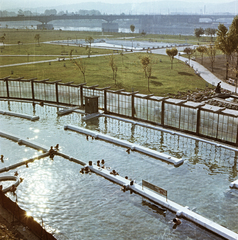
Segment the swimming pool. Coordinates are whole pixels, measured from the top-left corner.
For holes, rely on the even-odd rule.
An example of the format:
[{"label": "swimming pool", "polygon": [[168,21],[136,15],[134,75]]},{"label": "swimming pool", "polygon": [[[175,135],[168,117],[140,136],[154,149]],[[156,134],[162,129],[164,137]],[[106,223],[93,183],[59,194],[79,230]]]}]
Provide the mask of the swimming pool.
[{"label": "swimming pool", "polygon": [[[201,215],[238,233],[236,221],[238,212],[237,203],[238,193],[234,190],[229,190],[230,182],[237,179],[236,161],[237,157],[234,151],[219,147],[199,141],[135,125],[107,117],[102,117],[84,122],[80,113],[74,113],[66,116],[58,117],[56,113],[58,109],[47,105],[43,107],[29,103],[0,101],[0,109],[39,116],[39,121],[32,122],[24,119],[0,115],[0,130],[31,140],[49,148],[58,143],[62,152],[86,162],[104,159],[107,165],[116,170],[122,176],[128,176],[140,183],[143,179],[163,188],[168,191],[168,198],[184,206],[188,206]],[[174,230],[169,222],[175,214],[167,211],[165,215],[157,208],[135,194],[125,193],[120,190],[120,186],[114,184],[94,174],[79,174],[81,166],[60,157],[56,156],[53,161],[47,158],[29,164],[29,168],[19,167],[17,171],[24,180],[17,188],[18,204],[40,222],[42,218],[49,231],[56,231],[59,239],[219,239],[221,238],[183,219],[183,224]],[[101,141],[92,139],[86,140],[85,136],[74,132],[64,131],[64,125],[68,124],[78,126],[97,131],[169,154],[176,157],[181,157],[185,160],[184,164],[176,168],[172,165],[136,152],[127,153],[125,148]],[[0,152],[7,159],[2,163],[3,167],[40,154],[36,151],[0,137]],[[12,174],[17,170],[11,170],[6,175]],[[9,197],[14,198],[9,192]]]}]

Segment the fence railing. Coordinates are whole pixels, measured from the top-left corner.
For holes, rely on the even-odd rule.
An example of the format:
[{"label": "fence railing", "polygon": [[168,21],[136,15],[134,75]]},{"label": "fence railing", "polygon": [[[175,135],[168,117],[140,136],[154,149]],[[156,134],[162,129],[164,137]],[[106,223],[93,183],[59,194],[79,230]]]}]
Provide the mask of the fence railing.
[{"label": "fence railing", "polygon": [[137,92],[126,92],[122,90],[117,90],[113,91],[108,88],[99,88],[97,86],[88,86],[84,83],[76,85],[72,83],[62,83],[59,81],[50,82],[48,79],[39,81],[35,79],[23,80],[25,79],[12,79],[8,77],[0,80],[0,98],[19,99],[50,102],[53,103],[84,107],[85,103],[85,96],[99,96],[98,101],[98,106],[106,113],[114,114],[139,120],[148,122],[170,128],[176,129],[197,135],[206,137],[228,143],[234,145],[238,145],[238,111],[226,109],[211,105],[189,101],[151,95],[140,94]]}]

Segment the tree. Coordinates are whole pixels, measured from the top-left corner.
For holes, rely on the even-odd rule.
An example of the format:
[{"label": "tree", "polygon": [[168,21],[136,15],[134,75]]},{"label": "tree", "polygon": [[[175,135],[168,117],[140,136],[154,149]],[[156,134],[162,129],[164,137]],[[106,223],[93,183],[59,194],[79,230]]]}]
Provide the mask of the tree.
[{"label": "tree", "polygon": [[187,47],[183,50],[188,56],[189,60],[189,64],[190,64],[190,60],[192,55],[193,55],[194,51],[195,50],[189,47]]},{"label": "tree", "polygon": [[178,52],[177,48],[174,47],[170,49],[166,49],[166,54],[170,57],[171,65],[171,69],[173,69],[173,62],[174,58],[178,53]]},{"label": "tree", "polygon": [[24,15],[24,14],[23,10],[19,9],[18,11],[18,15],[22,15],[20,16]]},{"label": "tree", "polygon": [[74,50],[75,49],[71,49],[70,52],[70,59],[72,59],[72,54]]},{"label": "tree", "polygon": [[216,29],[212,28],[206,28],[205,30],[205,34],[211,36],[211,43],[213,40],[213,34],[215,37],[216,31]]},{"label": "tree", "polygon": [[0,43],[1,41],[4,45],[5,37],[6,36],[2,36],[1,38],[0,36]]},{"label": "tree", "polygon": [[85,38],[85,41],[87,44],[88,42],[90,47],[88,49],[88,57],[90,57],[91,47],[91,45],[94,41],[93,37],[89,36]]},{"label": "tree", "polygon": [[209,47],[206,48],[206,52],[209,57],[211,64],[211,68],[213,73],[213,66],[215,61],[216,51],[216,46],[215,48],[214,44],[210,44]]},{"label": "tree", "polygon": [[146,34],[147,33],[143,30],[141,33],[142,36],[145,36]]},{"label": "tree", "polygon": [[236,76],[236,90],[237,88],[238,72],[238,16],[235,16],[233,20],[231,26],[230,24],[229,32],[233,37],[233,41],[235,41],[236,45],[235,44],[235,49],[234,51],[236,55],[236,62],[234,71]]},{"label": "tree", "polygon": [[206,51],[206,46],[199,46],[196,48],[196,52],[197,50],[200,54],[201,52],[202,60],[202,65],[203,63],[203,55]]},{"label": "tree", "polygon": [[237,45],[236,41],[233,40],[237,37],[235,37],[235,32],[228,32],[228,31],[227,27],[223,24],[219,24],[217,32],[217,38],[215,44],[216,44],[216,48],[221,50],[226,56],[226,70],[225,79],[228,79],[228,75],[229,65],[231,59],[231,55],[235,50]]},{"label": "tree", "polygon": [[40,44],[39,40],[40,38],[40,34],[36,34],[34,38],[38,43],[39,46]]},{"label": "tree", "polygon": [[73,63],[78,67],[82,74],[84,79],[84,82],[86,82],[85,78],[86,70],[86,66],[85,62],[80,59],[78,60],[80,61],[73,60]]},{"label": "tree", "polygon": [[202,34],[203,36],[204,32],[204,29],[200,27],[201,28],[195,28],[194,31],[195,36],[198,38],[198,42],[199,40]]},{"label": "tree", "polygon": [[134,24],[130,25],[130,28],[131,32],[135,33],[134,32],[135,30],[135,26],[133,25]]},{"label": "tree", "polygon": [[113,72],[113,80],[115,81],[115,85],[117,85],[116,79],[117,75],[117,71],[118,69],[115,62],[113,53],[110,57],[109,55],[109,65],[111,68]]},{"label": "tree", "polygon": [[50,15],[57,15],[57,10],[55,9],[50,9],[48,10],[49,9],[45,10],[44,14],[49,16]]},{"label": "tree", "polygon": [[147,78],[148,84],[148,91],[150,91],[149,85],[149,81],[151,77],[152,72],[151,61],[149,57],[145,56],[141,58],[141,61],[142,67],[144,71],[145,77]]}]

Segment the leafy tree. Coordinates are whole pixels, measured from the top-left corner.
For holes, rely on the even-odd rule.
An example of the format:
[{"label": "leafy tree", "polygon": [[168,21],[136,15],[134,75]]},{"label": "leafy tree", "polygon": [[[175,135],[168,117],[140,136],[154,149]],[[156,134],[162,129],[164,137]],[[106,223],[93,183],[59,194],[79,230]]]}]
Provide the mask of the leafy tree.
[{"label": "leafy tree", "polygon": [[131,32],[135,33],[134,32],[135,30],[135,26],[133,25],[134,24],[130,25],[130,28]]},{"label": "leafy tree", "polygon": [[40,44],[39,40],[40,38],[40,34],[36,34],[34,38],[38,43],[39,46]]},{"label": "leafy tree", "polygon": [[216,52],[216,46],[215,48],[214,44],[210,44],[206,49],[206,52],[209,57],[211,64],[211,68],[213,73],[213,68],[215,60]]},{"label": "leafy tree", "polygon": [[144,71],[145,77],[147,78],[148,84],[148,91],[150,91],[149,85],[149,81],[151,77],[152,72],[151,61],[149,57],[147,56],[145,56],[141,58],[141,61],[142,67]]},{"label": "leafy tree", "polygon": [[236,41],[234,41],[235,36],[235,32],[228,32],[228,31],[227,27],[223,24],[219,24],[217,32],[217,38],[215,44],[216,44],[216,48],[221,50],[226,56],[226,70],[225,79],[228,79],[228,75],[229,65],[231,59],[231,55],[235,50],[237,45]]},{"label": "leafy tree", "polygon": [[89,36],[85,38],[85,42],[90,44],[88,45],[90,46],[88,50],[88,57],[90,57],[91,47],[91,45],[94,41],[93,37]]},{"label": "leafy tree", "polygon": [[113,80],[115,81],[115,85],[117,85],[116,79],[117,75],[117,71],[118,69],[115,62],[114,56],[113,53],[110,57],[109,55],[109,65],[111,68],[113,72]]},{"label": "leafy tree", "polygon": [[190,48],[191,47],[186,47],[183,51],[188,55],[189,61],[189,65],[190,63],[191,56],[194,54],[194,49]]},{"label": "leafy tree", "polygon": [[215,37],[216,31],[216,29],[212,28],[206,28],[204,31],[206,35],[212,36],[211,37],[211,43],[213,40],[213,34]]},{"label": "leafy tree", "polygon": [[171,65],[171,69],[173,69],[173,62],[174,58],[178,53],[178,52],[177,48],[174,47],[170,49],[166,49],[166,54],[170,57]]},{"label": "leafy tree", "polygon": [[78,67],[82,74],[84,79],[84,82],[86,82],[85,76],[86,72],[86,66],[85,62],[80,59],[78,61],[74,60],[73,61],[74,64]]},{"label": "leafy tree", "polygon": [[143,30],[141,33],[142,36],[145,36],[146,34],[147,33]]},{"label": "leafy tree", "polygon": [[235,41],[236,45],[235,44],[235,49],[234,51],[236,55],[236,62],[235,66],[236,65],[234,70],[236,77],[236,88],[237,88],[238,72],[238,14],[233,20],[231,26],[230,24],[229,32],[233,37],[233,41]]},{"label": "leafy tree", "polygon": [[57,10],[55,9],[49,9],[51,10],[46,9],[44,13],[46,15],[56,15],[57,14]]},{"label": "leafy tree", "polygon": [[201,28],[195,28],[194,31],[195,36],[198,38],[198,42],[199,40],[202,34],[203,36],[204,32],[204,29],[200,27]]},{"label": "leafy tree", "polygon": [[23,10],[19,9],[18,11],[18,15],[24,15],[24,14]]},{"label": "leafy tree", "polygon": [[206,46],[199,46],[196,48],[196,52],[197,50],[200,54],[201,52],[202,60],[202,65],[203,63],[203,55],[206,51]]}]

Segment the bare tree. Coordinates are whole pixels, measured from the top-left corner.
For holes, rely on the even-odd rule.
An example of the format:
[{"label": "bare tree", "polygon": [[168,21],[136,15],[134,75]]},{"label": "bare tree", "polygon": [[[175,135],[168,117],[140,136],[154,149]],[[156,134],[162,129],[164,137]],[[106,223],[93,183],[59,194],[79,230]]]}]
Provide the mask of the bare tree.
[{"label": "bare tree", "polygon": [[41,34],[36,34],[34,38],[38,43],[39,47],[40,45],[40,41],[39,43],[40,35]]},{"label": "bare tree", "polygon": [[74,60],[73,61],[74,64],[78,67],[82,74],[84,79],[84,82],[86,82],[85,76],[86,72],[86,66],[85,62],[80,59],[78,61]]},{"label": "bare tree", "polygon": [[115,81],[115,85],[117,85],[116,76],[117,78],[117,71],[118,69],[115,62],[114,56],[113,53],[110,57],[109,55],[109,65],[111,68],[113,72],[113,80]]},{"label": "bare tree", "polygon": [[86,47],[86,50],[88,50],[88,57],[90,57],[91,49],[91,45],[94,41],[93,37],[89,36],[90,37],[86,37],[85,40],[86,43],[89,43],[89,47],[90,48]]},{"label": "bare tree", "polygon": [[214,45],[212,44],[210,44],[209,47],[206,48],[206,52],[209,57],[211,65],[212,72],[213,72],[213,68],[215,60],[216,54],[216,49]]}]

